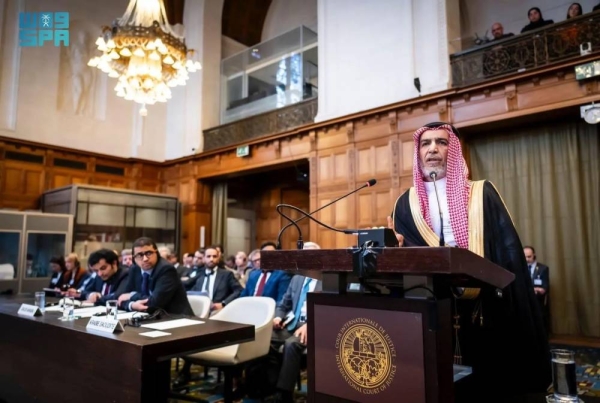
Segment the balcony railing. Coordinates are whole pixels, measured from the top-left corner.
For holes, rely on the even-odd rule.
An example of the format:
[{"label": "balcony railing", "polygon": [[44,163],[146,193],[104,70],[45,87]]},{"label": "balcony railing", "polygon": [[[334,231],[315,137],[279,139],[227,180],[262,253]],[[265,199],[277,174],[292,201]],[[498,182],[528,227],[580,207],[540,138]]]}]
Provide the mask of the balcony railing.
[{"label": "balcony railing", "polygon": [[453,87],[467,86],[509,74],[533,69],[581,56],[581,46],[585,49],[589,48],[592,53],[600,53],[600,12],[594,12],[522,34],[457,53],[450,56],[452,71],[452,83]]},{"label": "balcony railing", "polygon": [[213,128],[204,131],[204,152],[237,144],[242,144],[258,138],[284,132],[313,122],[317,112],[317,97],[309,100],[278,109],[231,123]]}]

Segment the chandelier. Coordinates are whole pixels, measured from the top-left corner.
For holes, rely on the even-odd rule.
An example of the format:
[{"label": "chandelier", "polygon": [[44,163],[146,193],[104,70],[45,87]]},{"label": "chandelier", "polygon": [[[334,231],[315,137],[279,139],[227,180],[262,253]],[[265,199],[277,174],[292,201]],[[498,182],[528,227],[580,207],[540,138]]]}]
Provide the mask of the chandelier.
[{"label": "chandelier", "polygon": [[183,35],[178,35],[168,23],[163,0],[130,0],[124,15],[113,22],[112,27],[103,27],[102,35],[95,42],[102,55],[91,58],[88,63],[89,66],[98,68],[110,77],[117,78],[117,84],[114,88],[117,96],[143,105],[139,112],[143,116],[147,115],[146,105],[152,105],[158,102],[165,102],[171,98],[171,87],[184,86],[189,78],[188,73],[198,71],[201,67],[200,62],[192,60],[195,51],[187,49]]}]

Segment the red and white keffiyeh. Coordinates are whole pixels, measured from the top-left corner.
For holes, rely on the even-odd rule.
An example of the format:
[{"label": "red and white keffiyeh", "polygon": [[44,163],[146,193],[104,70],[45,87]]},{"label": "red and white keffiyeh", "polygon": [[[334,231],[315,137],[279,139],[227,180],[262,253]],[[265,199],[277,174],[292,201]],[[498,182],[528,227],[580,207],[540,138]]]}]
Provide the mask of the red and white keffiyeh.
[{"label": "red and white keffiyeh", "polygon": [[423,133],[430,130],[438,130],[442,129],[448,132],[449,136],[449,141],[447,159],[446,176],[447,180],[446,189],[450,221],[454,237],[458,246],[462,248],[468,248],[468,212],[470,188],[470,184],[468,179],[469,171],[463,156],[460,141],[449,124],[443,124],[437,127],[422,127],[415,132],[413,136],[415,145],[414,152],[413,175],[413,182],[419,201],[421,212],[429,227],[433,230],[429,209],[429,205],[428,198],[424,183],[420,160],[420,138]]}]

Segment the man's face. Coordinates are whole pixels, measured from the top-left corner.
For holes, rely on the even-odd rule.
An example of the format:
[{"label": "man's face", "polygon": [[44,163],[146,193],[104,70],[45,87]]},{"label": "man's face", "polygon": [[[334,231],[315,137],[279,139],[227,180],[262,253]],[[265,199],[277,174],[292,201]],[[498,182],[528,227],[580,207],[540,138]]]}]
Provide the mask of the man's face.
[{"label": "man's face", "polygon": [[432,181],[429,175],[433,172],[435,172],[437,176],[435,180],[444,178],[446,176],[448,148],[449,142],[449,134],[445,130],[441,129],[439,130],[428,130],[421,135],[419,142],[419,152],[421,169],[423,173],[425,181]]},{"label": "man's face", "polygon": [[[253,267],[257,269],[260,269],[261,267],[261,256],[260,252],[257,252],[256,254],[252,256],[252,258],[251,262]],[[265,249],[263,250],[267,250],[269,249]]]},{"label": "man's face", "polygon": [[134,259],[136,263],[141,269],[145,270],[149,270],[153,268],[156,264],[158,260],[158,251],[154,247],[150,245],[138,247],[134,247],[133,253]]},{"label": "man's face", "polygon": [[238,267],[242,267],[246,266],[247,258],[245,254],[245,253],[240,252],[239,251],[237,255],[236,253],[235,264]]},{"label": "man's face", "polygon": [[198,251],[194,253],[194,259],[193,264],[197,266],[201,265],[203,263],[204,255]]},{"label": "man's face", "polygon": [[184,265],[189,267],[193,265],[194,263],[194,256],[186,253],[184,256]]},{"label": "man's face", "polygon": [[106,259],[100,259],[96,264],[92,265],[92,270],[96,271],[98,276],[104,281],[109,280],[117,271],[118,267],[116,262],[111,265],[104,260]]},{"label": "man's face", "polygon": [[503,33],[503,27],[501,24],[497,23],[496,23],[492,25],[492,29],[491,30],[493,37],[497,39],[502,37]]},{"label": "man's face", "polygon": [[534,263],[535,259],[535,256],[533,252],[530,248],[524,248],[524,253],[526,258],[527,264],[531,264]]},{"label": "man's face", "polygon": [[539,12],[536,10],[534,9],[529,12],[529,18],[530,22],[535,22],[539,21],[541,17]]},{"label": "man's face", "polygon": [[133,259],[132,254],[124,254],[126,255],[122,255],[122,264],[125,266],[131,266],[133,262]]},{"label": "man's face", "polygon": [[212,269],[216,267],[219,261],[219,254],[217,250],[215,249],[210,248],[205,250],[204,257],[203,262],[204,260],[204,264],[207,269]]}]

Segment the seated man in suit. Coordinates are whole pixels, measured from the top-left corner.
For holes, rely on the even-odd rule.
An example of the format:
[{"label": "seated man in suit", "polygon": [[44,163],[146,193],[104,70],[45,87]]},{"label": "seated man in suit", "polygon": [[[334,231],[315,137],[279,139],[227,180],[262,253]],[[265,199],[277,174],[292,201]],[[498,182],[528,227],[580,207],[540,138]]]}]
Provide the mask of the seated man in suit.
[{"label": "seated man in suit", "polygon": [[119,306],[129,311],[146,311],[151,314],[157,309],[161,309],[171,314],[183,314],[193,316],[193,312],[182,284],[175,268],[167,261],[158,255],[158,250],[155,243],[151,238],[140,237],[133,244],[133,252],[134,264],[129,270],[128,281],[125,292],[118,297]]},{"label": "seated man in suit", "polygon": [[242,287],[231,271],[218,267],[220,254],[215,247],[208,247],[204,253],[204,270],[199,273],[195,284],[191,291],[193,293],[204,293],[212,300],[211,312],[215,313],[227,304],[237,298],[242,291]]},{"label": "seated man in suit", "polygon": [[81,294],[80,298],[101,306],[106,304],[106,301],[116,299],[116,296],[125,292],[127,284],[128,271],[120,267],[118,263],[118,256],[114,251],[107,249],[101,249],[92,253],[88,260],[88,264],[97,274],[90,287],[84,290]]},{"label": "seated man in suit", "polygon": [[[246,285],[240,297],[253,296],[263,296],[273,298],[277,304],[279,303],[289,286],[291,278],[290,274],[280,270],[262,270],[260,260],[260,252],[254,252],[252,255],[252,263],[255,268],[249,275]],[[261,245],[261,250],[275,250],[274,244],[270,242]]]},{"label": "seated man in suit", "polygon": [[[226,269],[218,267],[220,259],[220,253],[215,246],[210,246],[204,250],[204,271],[200,272],[196,282],[190,293],[199,293],[207,295],[212,300],[211,311],[211,315],[215,313],[239,296],[243,288],[232,272]],[[178,386],[188,383],[191,377],[190,372],[192,363],[184,359],[184,365],[173,385]]]},{"label": "seated man in suit", "polygon": [[322,287],[321,281],[298,275],[294,275],[286,292],[276,308],[275,317],[273,321],[272,352],[278,352],[282,344],[284,345],[283,352],[283,360],[277,381],[277,388],[281,396],[282,402],[293,402],[293,392],[300,367],[302,355],[307,345],[307,306],[306,301],[308,292],[321,291]]},{"label": "seated man in suit", "polygon": [[192,290],[198,279],[198,274],[204,270],[204,262],[203,264],[204,256],[204,250],[202,249],[195,252],[192,259],[192,263],[191,267],[186,270],[180,277],[186,291]]}]

